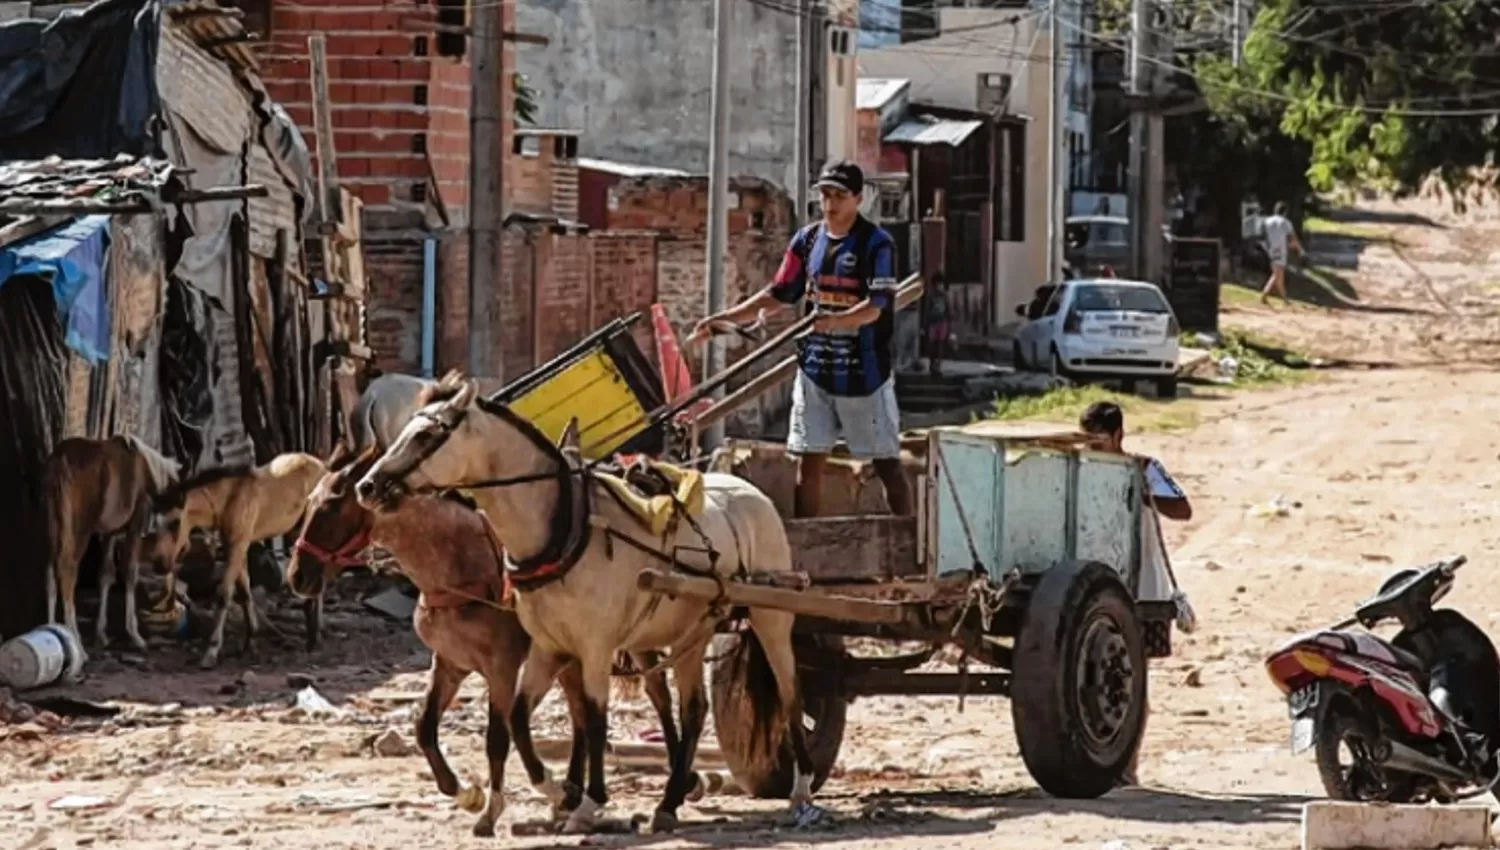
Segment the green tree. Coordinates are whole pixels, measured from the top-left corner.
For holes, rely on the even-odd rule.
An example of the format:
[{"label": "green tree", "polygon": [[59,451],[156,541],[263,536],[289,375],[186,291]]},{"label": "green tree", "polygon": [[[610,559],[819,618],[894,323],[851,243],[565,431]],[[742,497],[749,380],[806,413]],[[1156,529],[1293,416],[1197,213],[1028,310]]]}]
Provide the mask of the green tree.
[{"label": "green tree", "polygon": [[1500,113],[1500,50],[1493,34],[1500,31],[1500,1],[1486,0],[1268,0],[1259,10],[1245,45],[1241,68],[1199,67],[1200,82],[1224,107],[1257,99],[1279,112],[1278,128],[1286,135],[1311,145],[1307,175],[1313,189],[1323,191],[1350,184],[1378,185],[1401,193],[1415,189],[1427,175],[1437,172],[1452,187],[1467,182],[1474,167],[1489,164],[1500,141],[1495,116]]},{"label": "green tree", "polygon": [[514,118],[518,125],[535,126],[539,109],[537,90],[528,84],[526,74],[515,73],[511,77],[512,81]]}]

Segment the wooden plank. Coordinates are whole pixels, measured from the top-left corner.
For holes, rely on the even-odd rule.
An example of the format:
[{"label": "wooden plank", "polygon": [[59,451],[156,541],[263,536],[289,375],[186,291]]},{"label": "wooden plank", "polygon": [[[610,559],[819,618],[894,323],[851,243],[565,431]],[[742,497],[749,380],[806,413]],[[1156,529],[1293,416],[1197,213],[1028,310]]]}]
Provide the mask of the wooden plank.
[{"label": "wooden plank", "polygon": [[[329,90],[325,33],[317,32],[308,36],[314,129],[318,165],[318,186],[320,221],[325,222],[339,221],[341,212]],[[326,255],[323,262],[327,266],[329,261]]]},{"label": "wooden plank", "polygon": [[[693,419],[694,423],[701,430],[725,417],[749,401],[757,397],[768,389],[792,377],[795,373],[796,356],[792,355],[775,364],[766,371],[716,402]],[[924,284],[920,276],[914,275],[904,282],[897,294],[897,310],[901,309],[915,302],[923,294]],[[733,372],[746,360],[758,356],[761,350],[774,347],[780,344],[780,336],[720,373],[720,377]]]},{"label": "wooden plank", "polygon": [[66,216],[27,215],[0,228],[0,248],[40,234],[68,220]]},{"label": "wooden plank", "polygon": [[918,557],[916,541],[916,518],[885,515],[811,518],[786,520],[785,525],[793,553],[794,569],[807,574],[814,584],[844,581],[873,581],[925,575]]},{"label": "wooden plank", "polygon": [[904,625],[911,619],[908,606],[901,603],[888,603],[832,596],[812,590],[799,591],[752,585],[736,582],[723,583],[710,578],[701,578],[646,569],[638,573],[638,587],[643,590],[669,596],[713,602],[723,597],[732,605],[779,610],[799,615],[844,622]]}]

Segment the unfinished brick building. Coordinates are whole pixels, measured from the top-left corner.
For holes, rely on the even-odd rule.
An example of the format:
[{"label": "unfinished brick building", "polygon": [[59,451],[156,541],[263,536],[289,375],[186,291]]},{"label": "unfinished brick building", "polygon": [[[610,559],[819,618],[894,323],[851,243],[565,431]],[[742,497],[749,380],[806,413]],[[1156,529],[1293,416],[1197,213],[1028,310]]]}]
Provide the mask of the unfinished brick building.
[{"label": "unfinished brick building", "polygon": [[[267,88],[299,124],[316,158],[307,36],[320,31],[326,35],[330,102],[339,181],[364,201],[364,240],[369,288],[368,331],[377,366],[384,370],[415,372],[422,368],[424,264],[430,256],[435,280],[434,368],[464,364],[469,310],[467,291],[470,67],[467,61],[467,5],[461,0],[436,0],[435,4],[405,0],[242,0],[248,20],[268,44],[264,72]],[[506,96],[503,125],[504,146],[510,147],[513,126],[509,80],[501,84]],[[514,7],[509,1],[502,4],[504,30],[513,30]],[[507,40],[503,68],[514,69],[513,47]]]}]

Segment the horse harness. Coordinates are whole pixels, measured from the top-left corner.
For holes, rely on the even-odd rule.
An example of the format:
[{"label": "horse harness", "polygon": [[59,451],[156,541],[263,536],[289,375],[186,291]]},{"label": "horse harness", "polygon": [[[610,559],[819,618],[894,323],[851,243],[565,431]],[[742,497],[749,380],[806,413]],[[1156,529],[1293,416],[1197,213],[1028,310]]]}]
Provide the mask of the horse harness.
[{"label": "horse harness", "polygon": [[[677,571],[713,580],[719,585],[719,597],[710,603],[704,621],[712,623],[727,617],[725,580],[716,569],[720,554],[700,525],[672,493],[675,515],[685,518],[704,544],[704,548],[676,547],[706,553],[710,564],[706,570],[683,564],[677,557],[597,521],[593,515],[590,480],[604,460],[584,463],[576,452],[567,452],[552,444],[533,424],[518,416],[506,406],[480,396],[474,400],[481,410],[504,420],[558,465],[553,471],[463,483],[444,490],[496,489],[555,479],[560,488],[557,507],[550,523],[548,542],[539,553],[518,561],[501,547],[492,525],[482,511],[491,541],[500,553],[504,569],[504,588],[501,601],[507,608],[514,589],[533,590],[563,578],[587,551],[596,525],[605,536],[606,555],[612,558],[614,541],[621,542]],[[413,461],[391,477],[405,485],[404,479],[439,450],[468,414],[466,407],[448,419],[422,410],[415,415],[436,424],[440,435],[424,444]],[[713,634],[711,630],[702,636],[702,629],[691,629],[670,648],[673,655]],[[648,619],[663,599],[657,594],[641,619]],[[651,673],[667,665],[665,660],[640,675]],[[464,594],[468,601],[496,603]],[[739,535],[730,522],[731,534]]]}]

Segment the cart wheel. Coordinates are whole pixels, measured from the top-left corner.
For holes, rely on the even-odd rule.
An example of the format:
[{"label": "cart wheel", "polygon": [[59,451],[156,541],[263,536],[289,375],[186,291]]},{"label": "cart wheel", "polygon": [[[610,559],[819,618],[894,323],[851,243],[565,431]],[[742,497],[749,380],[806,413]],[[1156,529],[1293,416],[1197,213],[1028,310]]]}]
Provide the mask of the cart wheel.
[{"label": "cart wheel", "polygon": [[1024,764],[1042,789],[1055,797],[1095,799],[1114,788],[1135,753],[1144,731],[1147,690],[1146,654],[1133,602],[1113,569],[1096,562],[1067,562],[1044,573],[1029,602],[1015,648],[1011,714]]},{"label": "cart wheel", "polygon": [[[774,763],[753,757],[751,750],[752,697],[745,688],[746,665],[736,651],[744,637],[737,634],[717,636],[709,653],[714,660],[710,676],[713,715],[721,752],[736,783],[747,795],[767,799],[786,799],[792,791],[794,759],[784,728],[777,731],[779,742]],[[804,725],[811,757],[815,767],[812,788],[815,792],[824,784],[838,757],[845,728],[847,701],[841,697],[803,695]],[[808,674],[825,675],[832,672],[817,660],[826,657],[835,665],[844,651],[841,637],[822,635],[796,635],[794,642],[799,661],[799,689]]]}]

